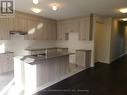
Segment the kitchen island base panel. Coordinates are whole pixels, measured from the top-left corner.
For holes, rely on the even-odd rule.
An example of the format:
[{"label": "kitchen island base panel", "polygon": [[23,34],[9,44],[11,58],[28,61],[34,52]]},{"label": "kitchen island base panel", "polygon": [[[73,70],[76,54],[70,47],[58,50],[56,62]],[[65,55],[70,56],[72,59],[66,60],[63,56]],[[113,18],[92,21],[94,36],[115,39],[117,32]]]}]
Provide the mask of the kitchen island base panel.
[{"label": "kitchen island base panel", "polygon": [[[54,81],[50,81],[38,87],[36,91],[31,93],[33,94],[33,95],[38,92],[43,90],[59,82],[72,76],[76,74],[85,70],[86,69],[80,66],[78,66],[75,64],[70,63],[69,65],[71,68],[69,68],[69,72],[63,76],[58,78],[55,80]],[[73,67],[74,68],[72,68],[72,67]]]},{"label": "kitchen island base panel", "polygon": [[[32,64],[24,62],[21,57],[15,57],[15,61],[14,64],[16,69],[18,67],[19,69],[14,70],[16,71],[15,74],[15,79],[18,79],[18,81],[16,81],[16,84],[20,84],[22,89],[23,88],[25,89],[23,90],[27,93],[32,93],[37,91],[38,89],[39,88],[49,83],[54,83],[54,81],[64,79],[62,78],[70,72],[69,65],[70,65],[69,62],[69,55],[65,55],[63,56],[55,57],[42,61],[38,61],[38,64]],[[21,73],[18,73],[19,72]]]},{"label": "kitchen island base panel", "polygon": [[36,72],[37,76],[36,74],[37,83],[37,87],[38,87],[50,81],[56,80],[57,79],[63,76],[69,72],[69,56],[61,56],[63,57],[55,58],[50,59],[52,60],[48,60],[43,64],[44,63],[40,64],[37,64],[36,67]]}]

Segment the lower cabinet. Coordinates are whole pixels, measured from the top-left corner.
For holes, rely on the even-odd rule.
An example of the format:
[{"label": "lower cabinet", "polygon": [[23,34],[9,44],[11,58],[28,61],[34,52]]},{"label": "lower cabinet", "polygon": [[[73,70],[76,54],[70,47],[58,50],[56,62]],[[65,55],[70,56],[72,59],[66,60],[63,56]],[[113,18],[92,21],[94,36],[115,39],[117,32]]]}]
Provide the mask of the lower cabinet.
[{"label": "lower cabinet", "polygon": [[0,74],[12,71],[14,70],[14,64],[13,57],[13,53],[2,53],[4,54],[0,54]]},{"label": "lower cabinet", "polygon": [[77,65],[85,68],[89,68],[91,64],[91,50],[77,50],[76,53],[76,63]]}]

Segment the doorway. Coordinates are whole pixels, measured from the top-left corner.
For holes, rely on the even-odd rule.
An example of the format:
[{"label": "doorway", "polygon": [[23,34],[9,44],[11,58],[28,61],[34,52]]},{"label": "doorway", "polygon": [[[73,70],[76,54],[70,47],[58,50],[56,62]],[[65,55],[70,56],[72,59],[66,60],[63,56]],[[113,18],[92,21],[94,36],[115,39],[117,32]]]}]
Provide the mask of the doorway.
[{"label": "doorway", "polygon": [[95,62],[100,62],[102,59],[104,55],[104,51],[103,53],[104,47],[104,23],[98,22],[96,22],[96,26],[95,39]]}]

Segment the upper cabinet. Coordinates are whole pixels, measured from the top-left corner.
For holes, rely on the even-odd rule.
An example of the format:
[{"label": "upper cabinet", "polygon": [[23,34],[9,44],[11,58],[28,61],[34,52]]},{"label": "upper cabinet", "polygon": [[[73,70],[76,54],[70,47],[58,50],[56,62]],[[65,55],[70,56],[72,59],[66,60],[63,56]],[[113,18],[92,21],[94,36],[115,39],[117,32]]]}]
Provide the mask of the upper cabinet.
[{"label": "upper cabinet", "polygon": [[90,31],[90,18],[88,17],[81,19],[79,23],[79,40],[90,40],[90,34],[91,36]]},{"label": "upper cabinet", "polygon": [[69,33],[74,32],[78,32],[79,30],[79,24],[80,23],[76,22],[71,21],[73,22],[69,21],[64,21],[66,22],[62,21],[58,21],[57,26],[57,39],[60,40],[68,40]]},{"label": "upper cabinet", "polygon": [[64,23],[60,22],[58,22],[57,25],[57,40],[65,40],[65,35],[67,32],[67,30]]},{"label": "upper cabinet", "polygon": [[79,34],[79,40],[90,40],[90,38],[92,34],[90,32],[90,16],[86,17],[79,18],[66,20],[58,21],[53,20],[40,17],[41,16],[36,16],[24,13],[17,12],[14,17],[8,18],[0,18],[0,40],[6,40],[10,39],[9,31],[17,31],[25,33],[26,35],[24,36],[25,40],[68,40],[69,38],[69,33],[76,32],[80,33]]},{"label": "upper cabinet", "polygon": [[12,18],[13,20],[13,30],[11,31],[16,30],[14,31],[19,31],[26,32],[27,30],[27,16],[23,14],[16,14],[14,18]]},{"label": "upper cabinet", "polygon": [[57,22],[54,20],[43,18],[41,17],[28,14],[17,12],[14,17],[8,18],[0,18],[0,40],[9,40],[10,38],[9,32],[12,31],[18,31],[28,34],[23,37],[27,40],[56,40],[57,36]]},{"label": "upper cabinet", "polygon": [[44,20],[42,18],[30,17],[30,15],[28,19],[27,17],[27,33],[29,34],[25,35],[25,39],[28,40],[56,40],[56,35],[57,37],[56,31],[57,33],[56,27],[57,29],[56,21]]},{"label": "upper cabinet", "polygon": [[67,35],[68,37],[69,33],[74,32],[78,32],[79,34],[79,40],[90,40],[90,34],[91,36],[90,31],[90,17],[83,17],[85,18],[80,18],[68,20],[58,21],[57,26],[57,39],[60,40],[68,40],[67,37],[68,39]]},{"label": "upper cabinet", "polygon": [[34,17],[29,15],[26,21],[27,25],[26,24],[27,28],[27,35],[25,35],[25,39],[28,40],[56,40],[57,34],[56,35],[57,29],[56,30],[57,26],[56,21],[43,19],[40,17]]},{"label": "upper cabinet", "polygon": [[0,40],[6,40],[10,39],[9,34],[9,19],[7,18],[0,18]]},{"label": "upper cabinet", "polygon": [[62,28],[62,24],[63,23],[59,22],[57,24],[57,40],[62,40],[63,36],[62,38],[63,33]]}]

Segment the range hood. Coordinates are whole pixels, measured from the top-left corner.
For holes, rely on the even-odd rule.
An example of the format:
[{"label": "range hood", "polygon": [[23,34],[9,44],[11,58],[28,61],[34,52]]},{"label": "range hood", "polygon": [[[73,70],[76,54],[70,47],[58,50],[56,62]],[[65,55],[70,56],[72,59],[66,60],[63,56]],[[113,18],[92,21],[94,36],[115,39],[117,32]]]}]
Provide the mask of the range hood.
[{"label": "range hood", "polygon": [[9,33],[12,35],[17,34],[22,35],[26,35],[29,34],[25,31],[19,31],[11,30]]}]

